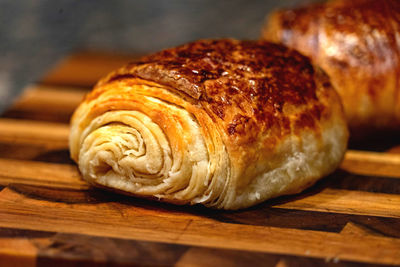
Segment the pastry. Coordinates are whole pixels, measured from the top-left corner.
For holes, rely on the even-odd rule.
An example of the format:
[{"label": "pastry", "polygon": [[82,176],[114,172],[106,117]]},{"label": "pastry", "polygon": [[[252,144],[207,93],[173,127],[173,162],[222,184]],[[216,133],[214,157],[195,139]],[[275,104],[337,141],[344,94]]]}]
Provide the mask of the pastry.
[{"label": "pastry", "polygon": [[262,41],[240,41],[227,39],[223,40],[201,40],[163,51],[145,57],[110,74],[100,81],[75,111],[71,123],[70,144],[71,158],[77,162],[84,179],[94,185],[137,196],[179,204],[199,204],[220,209],[236,209],[248,207],[272,197],[299,192],[312,184],[318,179],[332,172],[339,164],[345,152],[348,136],[347,127],[339,97],[322,71],[314,68],[306,57],[283,46]]},{"label": "pastry", "polygon": [[296,8],[277,11],[271,14],[262,32],[263,39],[282,44],[295,49],[308,56],[328,74],[333,85],[341,97],[352,135],[367,135],[377,131],[386,130],[400,130],[400,124],[400,36],[400,1],[394,0],[357,0],[353,1],[333,1],[325,3],[308,5]]}]

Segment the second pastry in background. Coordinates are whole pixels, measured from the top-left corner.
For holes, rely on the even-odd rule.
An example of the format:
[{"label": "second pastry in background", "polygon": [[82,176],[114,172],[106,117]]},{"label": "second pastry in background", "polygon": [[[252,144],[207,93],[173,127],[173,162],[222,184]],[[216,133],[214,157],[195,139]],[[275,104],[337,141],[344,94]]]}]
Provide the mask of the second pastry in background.
[{"label": "second pastry in background", "polygon": [[342,99],[349,125],[353,135],[359,136],[372,133],[377,130],[400,130],[400,55],[400,1],[392,0],[375,1],[371,0],[358,0],[356,1],[336,1],[319,4],[314,4],[297,8],[278,11],[271,14],[262,32],[262,39],[284,44],[299,51],[309,57],[327,73]]}]

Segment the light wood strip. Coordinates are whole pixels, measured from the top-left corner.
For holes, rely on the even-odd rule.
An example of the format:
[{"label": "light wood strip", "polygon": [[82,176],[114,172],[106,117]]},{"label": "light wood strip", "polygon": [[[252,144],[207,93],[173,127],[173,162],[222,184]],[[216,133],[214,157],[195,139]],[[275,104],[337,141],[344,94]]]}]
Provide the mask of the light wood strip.
[{"label": "light wood strip", "polygon": [[84,90],[83,88],[75,88],[54,86],[38,85],[32,85],[25,89],[23,93],[14,103],[10,109],[13,110],[18,110],[28,112],[33,112],[44,111],[52,113],[72,113],[78,105],[83,99],[88,90]]},{"label": "light wood strip", "polygon": [[340,167],[342,169],[355,174],[368,175],[385,176],[395,178],[400,178],[400,154],[390,153],[384,153],[352,150],[348,150],[342,163]]},{"label": "light wood strip", "polygon": [[[194,215],[161,213],[157,211],[141,210],[136,207],[114,203],[110,204],[104,203],[93,205],[78,204],[72,205],[30,199],[5,188],[0,194],[0,227],[75,233],[111,237],[172,243],[263,252],[324,258],[336,258],[340,260],[353,260],[372,263],[400,264],[400,240],[391,238],[368,236],[352,236],[352,238],[341,234],[302,230],[220,223],[201,217],[195,217]],[[378,246],[379,250],[370,249]]]},{"label": "light wood strip", "polygon": [[400,218],[400,195],[377,193],[364,192],[360,191],[340,190],[327,188],[316,194],[293,200],[274,206],[281,208],[306,210],[315,211],[342,213],[347,214],[370,215],[384,217]]},{"label": "light wood strip", "polygon": [[87,189],[89,186],[85,182],[80,179],[80,175],[75,165],[47,163],[26,161],[4,159],[0,159],[0,185],[6,186],[13,183],[28,185],[34,185],[48,187],[67,189]]},{"label": "light wood strip", "polygon": [[21,144],[51,144],[52,146],[56,146],[60,148],[64,148],[68,147],[69,125],[65,124],[58,123],[42,122],[26,120],[6,119],[2,118],[0,121],[0,141],[5,142]]},{"label": "light wood strip", "polygon": [[110,72],[138,58],[138,55],[126,55],[105,53],[89,52],[79,52],[81,53],[76,53],[59,62],[58,65],[41,80],[41,83],[61,85],[74,85],[91,87],[101,78]]}]

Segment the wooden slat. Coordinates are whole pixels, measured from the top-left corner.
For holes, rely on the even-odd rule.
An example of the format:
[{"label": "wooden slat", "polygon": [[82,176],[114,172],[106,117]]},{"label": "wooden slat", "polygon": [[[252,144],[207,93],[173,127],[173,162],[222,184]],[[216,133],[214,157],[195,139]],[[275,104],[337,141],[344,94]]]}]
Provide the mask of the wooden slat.
[{"label": "wooden slat", "polygon": [[367,227],[372,231],[377,234],[389,237],[400,238],[400,219],[374,216],[368,215],[359,215],[328,212],[308,211],[295,209],[273,208],[269,202],[267,202],[249,209],[232,212],[227,212],[203,213],[207,216],[221,222],[263,226],[270,226],[274,227],[313,230],[328,232],[333,232],[340,233],[350,222]]},{"label": "wooden slat", "polygon": [[352,173],[367,175],[373,175],[386,176],[396,178],[400,178],[400,154],[390,153],[384,153],[364,151],[348,150],[346,153],[345,158],[341,166],[342,169]]},{"label": "wooden slat", "polygon": [[4,142],[22,144],[51,144],[54,146],[63,147],[67,147],[68,143],[69,125],[59,123],[41,122],[25,120],[6,119],[2,118],[0,121],[0,142]]},{"label": "wooden slat", "polygon": [[88,185],[80,179],[80,175],[77,170],[76,166],[64,164],[54,164],[38,162],[23,161],[4,159],[0,159],[0,185],[6,186],[12,183],[17,183],[27,185],[38,185],[46,187],[59,188],[80,189],[84,190],[88,188]]},{"label": "wooden slat", "polygon": [[46,162],[67,164],[71,164],[74,162],[70,158],[70,154],[68,148],[67,143],[60,144],[58,143],[40,143],[38,144],[20,143],[13,142],[15,143],[0,142],[0,158],[14,159],[17,160],[33,161]]},{"label": "wooden slat", "polygon": [[324,178],[313,187],[310,188],[316,190],[319,188],[328,188],[337,189],[352,190],[369,192],[376,193],[396,194],[400,194],[400,179],[393,179],[393,177],[375,176],[361,175],[350,173],[342,170],[338,170],[329,176]]},{"label": "wooden slat", "polygon": [[288,201],[287,203],[277,205],[276,207],[282,208],[295,209],[308,210],[326,212],[332,212],[348,214],[373,215],[374,216],[400,218],[400,195],[364,192],[345,190],[337,190],[328,188],[316,194],[308,196],[295,200]]},{"label": "wooden slat", "polygon": [[10,118],[15,118],[46,121],[59,122],[68,123],[73,112],[81,101],[82,101],[85,95],[88,91],[87,89],[55,86],[32,85],[25,89],[23,94],[3,113],[3,117]]},{"label": "wooden slat", "polygon": [[[337,258],[343,260],[354,260],[373,263],[395,263],[400,264],[400,240],[398,239],[369,236],[354,236],[350,239],[345,235],[312,231],[220,223],[205,218],[183,213],[181,214],[160,213],[156,211],[143,210],[119,203],[82,204],[71,205],[62,203],[55,203],[27,198],[8,189],[4,189],[0,194],[0,226],[4,227],[74,233],[161,242],[253,251],[327,258]],[[373,250],[369,248],[377,246],[380,250]]]},{"label": "wooden slat", "polygon": [[131,55],[111,54],[91,52],[83,52],[79,53],[76,53],[59,62],[57,66],[42,79],[40,83],[56,85],[68,85],[92,87],[99,79],[108,73],[138,58],[138,55]]},{"label": "wooden slat", "polygon": [[54,86],[38,85],[32,85],[25,89],[23,93],[14,103],[12,108],[20,110],[31,111],[45,110],[50,113],[62,111],[66,112],[70,112],[74,110],[77,106],[83,99],[88,90],[83,88],[71,87]]}]

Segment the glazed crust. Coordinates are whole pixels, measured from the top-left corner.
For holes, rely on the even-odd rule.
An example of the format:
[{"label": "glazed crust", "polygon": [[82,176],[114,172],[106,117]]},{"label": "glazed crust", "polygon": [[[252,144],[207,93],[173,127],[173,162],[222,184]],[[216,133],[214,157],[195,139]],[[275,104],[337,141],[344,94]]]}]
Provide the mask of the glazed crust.
[{"label": "glazed crust", "polygon": [[400,128],[400,39],[398,35],[400,31],[400,2],[395,0],[384,0],[380,1],[366,0],[358,0],[354,1],[334,1],[323,4],[315,4],[297,8],[278,11],[270,15],[261,35],[263,39],[282,44],[295,49],[308,56],[327,73],[342,99],[350,128],[355,135],[362,133],[371,133],[377,130],[391,130]]},{"label": "glazed crust", "polygon": [[[340,101],[327,76],[320,70],[314,68],[306,57],[283,46],[262,41],[240,41],[230,40],[202,40],[159,52],[132,63],[112,73],[100,81],[73,115],[70,142],[72,158],[78,163],[85,179],[95,184],[105,185],[95,181],[98,174],[89,174],[86,165],[97,160],[81,160],[97,153],[87,152],[103,134],[98,133],[92,139],[90,132],[103,127],[102,132],[125,134],[129,130],[119,125],[108,127],[116,118],[129,116],[126,111],[139,112],[146,115],[160,130],[160,134],[152,132],[156,137],[165,134],[169,147],[158,150],[168,152],[163,157],[175,162],[175,153],[181,154],[189,151],[185,158],[191,158],[187,164],[191,177],[204,164],[199,180],[202,187],[196,187],[196,192],[181,194],[179,189],[167,189],[168,193],[150,190],[143,193],[143,189],[126,189],[126,185],[116,189],[137,195],[152,196],[174,203],[201,203],[207,206],[230,209],[247,207],[278,195],[298,192],[335,169],[341,161],[346,147],[348,134]],[[202,152],[193,157],[193,150]],[[100,121],[96,127],[92,125],[96,120]]]},{"label": "glazed crust", "polygon": [[[309,127],[314,131],[319,131],[318,122],[322,116],[330,116],[331,110],[317,96],[317,82],[331,91],[329,81],[320,70],[315,71],[309,60],[295,51],[287,49],[282,46],[262,41],[212,40],[203,40],[163,51],[143,58],[138,62],[132,63],[117,71],[100,81],[98,87],[114,81],[137,77],[165,85],[173,90],[177,90],[185,94],[197,103],[202,105],[209,113],[222,127],[228,136],[239,143],[254,142],[259,134],[263,135],[266,130],[274,131],[274,138],[279,138],[291,132],[291,127],[300,128]],[[289,116],[296,114],[295,122],[289,122]]]}]

